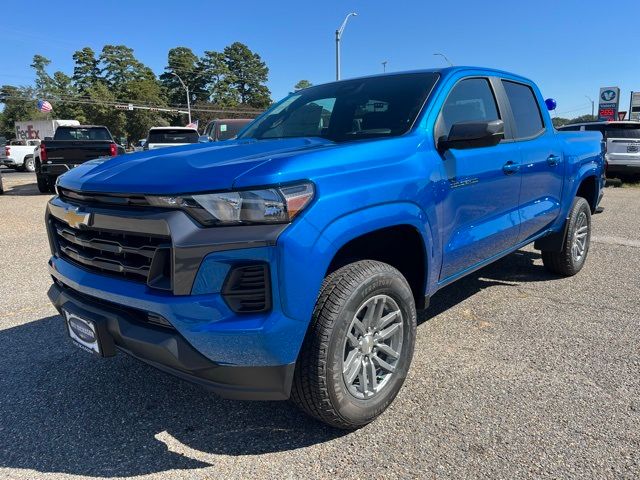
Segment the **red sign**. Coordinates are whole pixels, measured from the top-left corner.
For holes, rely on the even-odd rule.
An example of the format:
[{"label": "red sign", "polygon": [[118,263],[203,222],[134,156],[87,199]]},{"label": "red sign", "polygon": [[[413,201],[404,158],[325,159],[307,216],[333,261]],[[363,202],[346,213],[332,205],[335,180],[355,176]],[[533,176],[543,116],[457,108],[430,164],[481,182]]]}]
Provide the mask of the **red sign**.
[{"label": "red sign", "polygon": [[623,121],[625,119],[627,111],[621,111],[619,112],[618,113],[618,119],[619,121]]},{"label": "red sign", "polygon": [[599,111],[599,118],[604,120],[608,120],[612,121],[617,119],[615,117],[616,115],[615,109],[611,108],[601,108]]}]

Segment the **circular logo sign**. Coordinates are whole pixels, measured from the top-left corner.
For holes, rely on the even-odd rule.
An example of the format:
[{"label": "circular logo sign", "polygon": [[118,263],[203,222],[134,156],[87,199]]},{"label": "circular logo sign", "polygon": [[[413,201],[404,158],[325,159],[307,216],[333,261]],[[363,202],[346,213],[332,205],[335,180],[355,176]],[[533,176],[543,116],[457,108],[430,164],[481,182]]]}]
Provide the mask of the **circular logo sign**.
[{"label": "circular logo sign", "polygon": [[614,90],[608,89],[609,90],[604,90],[601,94],[601,99],[606,102],[612,102],[616,97],[616,93]]},{"label": "circular logo sign", "polygon": [[96,341],[95,335],[92,329],[83,322],[75,317],[71,317],[69,320],[69,326],[78,337],[83,341],[88,343],[92,343]]}]

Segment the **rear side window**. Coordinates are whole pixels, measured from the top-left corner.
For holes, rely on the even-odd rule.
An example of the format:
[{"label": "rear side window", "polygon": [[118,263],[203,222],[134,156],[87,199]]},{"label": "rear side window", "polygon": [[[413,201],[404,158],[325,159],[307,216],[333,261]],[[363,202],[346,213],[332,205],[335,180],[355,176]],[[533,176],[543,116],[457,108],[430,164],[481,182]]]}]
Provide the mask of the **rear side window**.
[{"label": "rear side window", "polygon": [[436,138],[449,134],[452,125],[460,122],[483,121],[490,121],[500,119],[495,98],[488,80],[484,78],[473,78],[463,80],[456,84],[451,91],[442,109]]},{"label": "rear side window", "polygon": [[529,138],[535,136],[545,129],[539,106],[533,91],[529,86],[522,84],[504,80],[502,82],[513,113],[515,124],[515,138],[520,139]]}]

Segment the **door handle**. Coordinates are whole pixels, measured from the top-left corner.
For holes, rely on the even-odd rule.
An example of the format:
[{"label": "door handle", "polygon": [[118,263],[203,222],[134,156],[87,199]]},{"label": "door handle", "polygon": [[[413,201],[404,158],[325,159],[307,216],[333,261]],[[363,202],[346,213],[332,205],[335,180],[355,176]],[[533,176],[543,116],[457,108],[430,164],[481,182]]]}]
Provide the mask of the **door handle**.
[{"label": "door handle", "polygon": [[503,167],[503,172],[507,175],[511,175],[517,173],[520,169],[521,164],[516,164],[516,163],[512,161],[508,161]]},{"label": "door handle", "polygon": [[559,156],[555,155],[552,154],[547,157],[547,163],[551,166],[555,166],[559,164],[561,159],[560,158]]}]

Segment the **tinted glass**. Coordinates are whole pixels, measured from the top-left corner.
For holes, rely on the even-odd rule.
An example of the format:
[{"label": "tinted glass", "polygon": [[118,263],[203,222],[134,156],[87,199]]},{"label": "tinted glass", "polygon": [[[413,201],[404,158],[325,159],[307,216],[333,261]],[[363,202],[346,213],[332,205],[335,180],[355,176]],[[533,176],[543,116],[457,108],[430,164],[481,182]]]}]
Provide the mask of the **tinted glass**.
[{"label": "tinted glass", "polygon": [[640,139],[640,125],[624,124],[610,124],[605,127],[605,138],[636,139]]},{"label": "tinted glass", "polygon": [[273,107],[260,119],[252,124],[240,137],[259,139],[300,137],[320,137],[337,142],[374,138],[399,136],[409,130],[436,81],[438,77],[437,73],[427,72],[425,73],[401,74],[350,80],[312,87],[295,93]]},{"label": "tinted glass", "polygon": [[453,124],[461,122],[480,121],[490,121],[500,119],[495,99],[489,83],[487,79],[479,78],[474,78],[461,81],[454,86],[443,106],[438,128],[438,137],[445,135],[449,133]]},{"label": "tinted glass", "polygon": [[54,140],[80,140],[84,141],[89,140],[101,141],[106,140],[112,140],[111,136],[106,128],[102,127],[92,128],[59,127],[58,127],[55,132],[54,136]]},{"label": "tinted glass", "polygon": [[161,130],[150,130],[147,143],[159,144],[166,143],[198,143],[199,137],[197,132],[177,129],[176,130],[166,129]]},{"label": "tinted glass", "polygon": [[235,122],[231,123],[220,123],[219,126],[218,140],[227,140],[232,138],[236,136],[241,129],[246,125],[246,123]]},{"label": "tinted glass", "polygon": [[539,133],[544,129],[544,125],[538,103],[532,89],[528,86],[523,84],[507,81],[502,81],[513,113],[515,124],[515,134],[516,138],[526,138],[534,136]]}]

